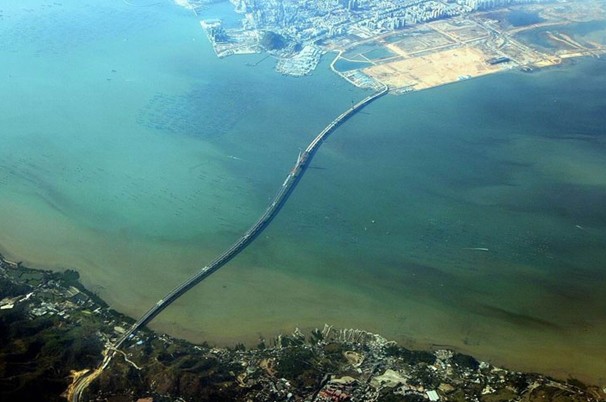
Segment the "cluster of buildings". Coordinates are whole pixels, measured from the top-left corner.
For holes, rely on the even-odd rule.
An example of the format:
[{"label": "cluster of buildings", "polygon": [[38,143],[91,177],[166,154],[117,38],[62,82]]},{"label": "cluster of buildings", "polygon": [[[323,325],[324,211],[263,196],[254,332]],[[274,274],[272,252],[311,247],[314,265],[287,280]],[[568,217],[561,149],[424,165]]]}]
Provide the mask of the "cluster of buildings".
[{"label": "cluster of buildings", "polygon": [[477,10],[485,10],[519,4],[538,3],[542,2],[546,2],[549,0],[456,0],[456,2],[468,8],[472,11]]},{"label": "cluster of buildings", "polygon": [[90,293],[70,284],[72,279],[64,279],[70,273],[54,273],[47,271],[38,271],[21,267],[16,264],[3,260],[0,255],[0,280],[5,281],[24,284],[29,291],[13,296],[0,299],[0,310],[10,310],[17,307],[23,307],[32,320],[43,317],[58,322],[64,322],[68,320],[78,325],[82,325],[93,322],[95,326],[99,325],[98,335],[103,342],[112,342],[120,336],[130,324],[107,306],[103,306],[91,298]]},{"label": "cluster of buildings", "polygon": [[294,41],[303,42],[329,38],[347,33],[351,29],[359,26],[372,29],[378,34],[388,30],[398,29],[405,26],[458,15],[474,11],[501,7],[516,4],[541,2],[546,0],[447,0],[443,1],[429,0],[329,0],[325,1],[295,0],[231,0],[237,12],[243,14],[243,28],[248,29],[264,29],[276,31]]},{"label": "cluster of buildings", "polygon": [[[286,59],[297,56],[293,62],[279,62],[277,68],[281,73],[289,75],[303,75],[312,71],[318,63],[316,51],[309,50],[316,47],[322,52],[326,51],[324,45],[340,38],[370,38],[412,25],[469,13],[478,10],[484,10],[516,4],[541,2],[546,0],[442,0],[326,0],[322,1],[302,0],[230,0],[236,12],[242,15],[242,27],[237,29],[223,29],[219,20],[202,22],[218,56],[222,57],[233,54],[252,53],[268,51],[280,59]],[[281,35],[289,46],[277,51],[262,48],[258,42],[262,32],[271,32]],[[199,13],[204,16],[203,0],[198,0]],[[191,0],[192,4],[196,8],[196,0]]]},{"label": "cluster of buildings", "polygon": [[[248,350],[241,344],[231,348],[212,348],[208,345],[194,345],[163,335],[157,336],[146,331],[136,334],[118,358],[112,360],[112,368],[105,371],[90,400],[133,400],[139,395],[141,402],[157,400],[209,400],[264,401],[273,400],[334,402],[358,400],[371,402],[389,400],[431,402],[453,400],[479,401],[516,400],[538,401],[554,395],[571,402],[596,402],[605,398],[606,389],[586,386],[576,381],[559,382],[537,374],[527,374],[505,370],[449,350],[425,351],[408,350],[376,334],[356,329],[338,329],[326,326],[307,335],[296,329],[292,335],[277,336],[268,346],[263,339],[257,348]],[[76,275],[31,270],[6,261],[0,258],[0,316],[16,309],[26,314],[29,320],[49,319],[66,335],[70,329],[95,326],[98,339],[106,343],[123,334],[128,322],[104,305],[78,283]]]}]

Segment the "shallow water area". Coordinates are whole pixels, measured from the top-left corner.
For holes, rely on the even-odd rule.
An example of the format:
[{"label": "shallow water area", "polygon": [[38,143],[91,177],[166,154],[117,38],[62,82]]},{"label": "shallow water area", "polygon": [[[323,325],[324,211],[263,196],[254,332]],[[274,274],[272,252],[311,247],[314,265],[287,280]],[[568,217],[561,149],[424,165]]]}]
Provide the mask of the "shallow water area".
[{"label": "shallow water area", "polygon": [[[420,345],[448,345],[513,368],[576,376],[594,383],[606,383],[605,271],[606,251],[606,165],[605,152],[606,63],[587,59],[576,64],[531,74],[512,72],[397,97],[382,97],[338,129],[320,149],[306,175],[278,217],[256,242],[227,266],[172,305],[151,326],[193,340],[232,344],[241,341],[255,343],[259,336],[328,324],[371,330],[398,341]],[[133,316],[141,314],[167,292],[230,245],[259,217],[295,162],[298,152],[337,115],[366,94],[330,73],[326,59],[310,78],[292,79],[274,73],[270,59],[251,68],[263,55],[216,59],[197,20],[187,11],[169,3],[136,8],[124,2],[85,1],[29,1],[2,7],[0,85],[0,121],[0,249],[10,257],[40,266],[77,267],[86,283],[119,310]]]}]

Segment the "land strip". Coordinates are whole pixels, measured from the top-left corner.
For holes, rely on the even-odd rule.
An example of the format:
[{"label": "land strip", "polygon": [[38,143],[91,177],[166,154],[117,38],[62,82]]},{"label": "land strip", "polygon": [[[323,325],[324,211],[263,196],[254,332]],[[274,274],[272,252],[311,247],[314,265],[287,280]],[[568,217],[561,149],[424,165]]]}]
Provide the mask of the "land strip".
[{"label": "land strip", "polygon": [[262,3],[243,0],[231,0],[236,11],[242,15],[241,28],[225,27],[221,18],[204,19],[209,5],[205,0],[190,0],[188,4],[196,13],[218,57],[225,57],[236,54],[267,53],[276,59],[276,70],[283,74],[297,76],[313,73],[323,54],[337,53],[331,65],[332,70],[357,87],[378,89],[386,84],[394,94],[415,90],[421,90],[501,71],[516,69],[527,71],[557,65],[570,58],[587,56],[598,57],[606,53],[606,5],[598,0],[567,0],[554,2],[538,0],[462,0],[443,2],[431,0],[415,0],[400,2],[385,0],[357,0],[311,5],[301,0],[272,0]]},{"label": "land strip", "polygon": [[[444,348],[428,351],[408,350],[378,335],[355,329],[341,329],[325,326],[306,335],[299,331],[269,339],[260,338],[257,346],[250,350],[239,344],[229,348],[219,348],[206,344],[196,345],[148,330],[140,331],[132,338],[130,346],[115,356],[110,365],[86,391],[82,400],[121,401],[269,401],[281,400],[326,402],[341,400],[386,401],[477,400],[485,402],[503,400],[535,402],[543,401],[597,402],[606,398],[605,390],[573,380],[559,381],[542,375],[509,371]],[[81,285],[76,271],[56,272],[31,269],[0,257],[0,397],[4,400],[24,400],[65,401],[60,394],[70,383],[69,375],[78,377],[103,360],[102,345],[114,343],[134,321],[108,308],[104,302]]]}]

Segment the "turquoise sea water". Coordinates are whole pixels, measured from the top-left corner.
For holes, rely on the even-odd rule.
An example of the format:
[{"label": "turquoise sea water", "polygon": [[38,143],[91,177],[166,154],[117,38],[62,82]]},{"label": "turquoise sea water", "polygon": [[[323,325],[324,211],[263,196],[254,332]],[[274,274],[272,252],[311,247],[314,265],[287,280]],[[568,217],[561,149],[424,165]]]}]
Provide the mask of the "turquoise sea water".
[{"label": "turquoise sea water", "polygon": [[340,59],[335,63],[335,69],[340,72],[344,72],[363,68],[372,66],[372,64],[367,62],[359,62],[357,61],[353,62],[348,60]]},{"label": "turquoise sea water", "polygon": [[[598,383],[606,382],[605,298],[606,272],[606,159],[605,154],[606,62],[585,59],[573,65],[530,74],[511,72],[401,96],[382,98],[339,128],[321,148],[303,180],[276,220],[250,248],[159,316],[152,327],[192,339],[223,343],[256,342],[257,336],[330,324],[368,329],[399,341],[419,345],[444,344],[514,368],[548,372],[564,377],[570,374]],[[0,249],[10,257],[41,266],[78,267],[85,282],[119,310],[136,317],[186,277],[229,246],[260,215],[296,160],[297,153],[333,118],[366,94],[331,74],[326,60],[310,78],[282,78],[267,61],[248,68],[263,55],[216,59],[194,15],[168,2],[162,4],[89,1],[14,1],[0,8]]]}]

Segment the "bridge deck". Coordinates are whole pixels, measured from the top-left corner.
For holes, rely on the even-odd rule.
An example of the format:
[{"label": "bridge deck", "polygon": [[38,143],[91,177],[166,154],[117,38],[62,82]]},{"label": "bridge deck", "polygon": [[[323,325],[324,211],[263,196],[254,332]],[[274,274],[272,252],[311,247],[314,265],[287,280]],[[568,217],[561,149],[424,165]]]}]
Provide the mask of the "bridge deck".
[{"label": "bridge deck", "polygon": [[148,323],[173,302],[190,289],[219,269],[247,247],[265,228],[277,214],[305,172],[306,168],[324,139],[341,124],[371,102],[387,93],[388,87],[365,98],[341,114],[322,130],[299,156],[295,165],[272,201],[260,218],[236,242],[210,263],[181,284],[175,288],[153,306],[114,343],[113,348],[117,349],[136,331]]}]

